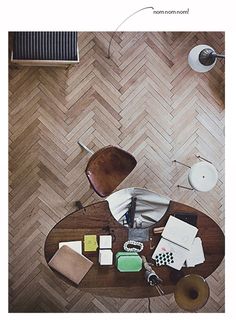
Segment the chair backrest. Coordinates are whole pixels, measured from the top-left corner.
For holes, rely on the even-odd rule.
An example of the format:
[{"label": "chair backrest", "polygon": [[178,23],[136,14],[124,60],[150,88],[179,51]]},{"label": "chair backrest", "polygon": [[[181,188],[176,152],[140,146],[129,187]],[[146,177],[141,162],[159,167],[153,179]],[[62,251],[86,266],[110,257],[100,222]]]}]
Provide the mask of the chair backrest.
[{"label": "chair backrest", "polygon": [[85,171],[91,185],[97,194],[103,197],[110,195],[113,191],[130,173],[136,166],[137,162],[133,156],[129,153],[119,148],[113,146],[109,146],[101,149],[94,153],[89,160]]}]

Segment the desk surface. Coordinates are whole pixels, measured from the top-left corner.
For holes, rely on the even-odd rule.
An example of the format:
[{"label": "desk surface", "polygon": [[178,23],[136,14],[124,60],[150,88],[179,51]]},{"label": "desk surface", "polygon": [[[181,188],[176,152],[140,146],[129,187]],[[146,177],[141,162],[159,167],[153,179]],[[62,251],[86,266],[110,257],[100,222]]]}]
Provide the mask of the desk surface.
[{"label": "desk surface", "polygon": [[[58,223],[54,227],[47,236],[44,249],[47,263],[59,248],[59,242],[64,241],[83,240],[84,234],[94,234],[99,235],[112,233],[115,237],[112,250],[114,254],[119,251],[123,251],[123,244],[128,238],[128,229],[120,224],[115,220],[110,212],[107,201],[103,201],[88,206],[69,215],[64,218]],[[148,261],[151,261],[151,256],[161,236],[152,234],[153,227],[165,226],[169,216],[177,212],[190,213],[194,213],[198,215],[197,221],[198,235],[202,240],[205,257],[205,262],[192,268],[181,268],[184,274],[195,273],[207,278],[220,264],[224,256],[224,234],[220,228],[210,217],[198,210],[180,203],[171,201],[167,211],[163,218],[149,230],[149,234],[153,241],[148,241],[144,243],[144,249],[141,254],[146,256]],[[84,254],[95,263],[93,266],[78,286],[78,288],[93,293],[108,296],[124,298],[136,298],[157,296],[158,292],[147,284],[144,278],[144,269],[136,273],[122,273],[117,270],[115,266],[100,266],[98,263],[98,252]],[[163,289],[165,294],[172,293],[175,285],[171,282],[170,273],[175,269],[165,266],[160,267],[154,267],[154,269],[163,280]],[[74,284],[61,275],[57,275],[67,282],[74,286]]]}]

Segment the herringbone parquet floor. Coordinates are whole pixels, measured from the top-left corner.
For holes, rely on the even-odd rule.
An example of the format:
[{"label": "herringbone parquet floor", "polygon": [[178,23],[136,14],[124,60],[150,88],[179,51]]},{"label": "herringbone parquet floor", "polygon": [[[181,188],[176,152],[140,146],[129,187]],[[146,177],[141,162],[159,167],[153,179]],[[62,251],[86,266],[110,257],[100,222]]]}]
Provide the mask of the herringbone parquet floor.
[{"label": "herringbone parquet floor", "polygon": [[[45,262],[43,252],[45,237],[53,226],[63,217],[75,209],[75,201],[80,200],[84,205],[100,200],[90,188],[84,170],[89,156],[75,143],[79,139],[95,150],[109,144],[117,145],[134,154],[138,162],[137,167],[119,188],[130,186],[145,187],[168,196],[172,199],[194,206],[205,212],[224,228],[224,65],[222,61],[218,61],[214,68],[206,74],[200,74],[191,70],[187,63],[187,53],[196,44],[209,44],[220,53],[224,51],[224,33],[180,33],[131,33],[116,33],[112,42],[110,61],[106,57],[111,33],[79,33],[80,64],[67,68],[45,67],[21,67],[9,66],[9,179],[10,183],[9,248],[9,311],[14,312],[147,312],[147,299],[117,299],[92,295],[71,287],[62,281],[50,271]],[[214,162],[219,174],[219,180],[216,187],[207,194],[179,189],[175,185],[187,183],[187,172],[185,167],[171,164],[174,158],[192,165],[196,160],[194,154],[199,154]],[[224,263],[207,279],[211,290],[211,298],[201,312],[224,312]],[[180,312],[174,301],[173,295],[150,299],[152,312]]]}]

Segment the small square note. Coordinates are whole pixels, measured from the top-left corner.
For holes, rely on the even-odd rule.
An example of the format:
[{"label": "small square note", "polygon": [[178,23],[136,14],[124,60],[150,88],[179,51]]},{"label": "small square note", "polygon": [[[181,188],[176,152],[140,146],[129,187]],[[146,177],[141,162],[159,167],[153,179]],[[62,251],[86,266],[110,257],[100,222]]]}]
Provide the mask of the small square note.
[{"label": "small square note", "polygon": [[87,253],[87,251],[91,252],[96,251],[98,246],[97,243],[97,236],[95,235],[84,235],[84,251],[86,251]]},{"label": "small square note", "polygon": [[102,249],[111,249],[112,247],[112,236],[110,235],[100,235],[99,238],[99,248]]},{"label": "small square note", "polygon": [[100,265],[112,265],[113,261],[113,254],[111,250],[109,249],[104,249],[99,251],[99,261]]}]

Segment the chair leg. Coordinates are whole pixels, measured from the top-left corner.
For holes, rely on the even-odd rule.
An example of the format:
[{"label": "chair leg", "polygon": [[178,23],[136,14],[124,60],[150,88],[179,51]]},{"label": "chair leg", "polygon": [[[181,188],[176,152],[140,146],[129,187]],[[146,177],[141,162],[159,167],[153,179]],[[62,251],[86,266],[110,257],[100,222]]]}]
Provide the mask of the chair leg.
[{"label": "chair leg", "polygon": [[176,160],[173,160],[173,162],[178,163],[189,168],[191,168],[191,167],[183,163]]},{"label": "chair leg", "polygon": [[79,141],[77,141],[78,144],[89,153],[92,154],[94,154],[94,152],[82,143]]},{"label": "chair leg", "polygon": [[75,202],[75,205],[78,210],[79,208],[79,210],[84,208],[81,202],[79,200]]},{"label": "chair leg", "polygon": [[195,156],[199,159],[201,159],[211,164],[212,164],[212,162],[200,156],[195,154]]},{"label": "chair leg", "polygon": [[180,185],[177,185],[178,188],[181,188],[193,191],[195,189],[192,188]]}]

